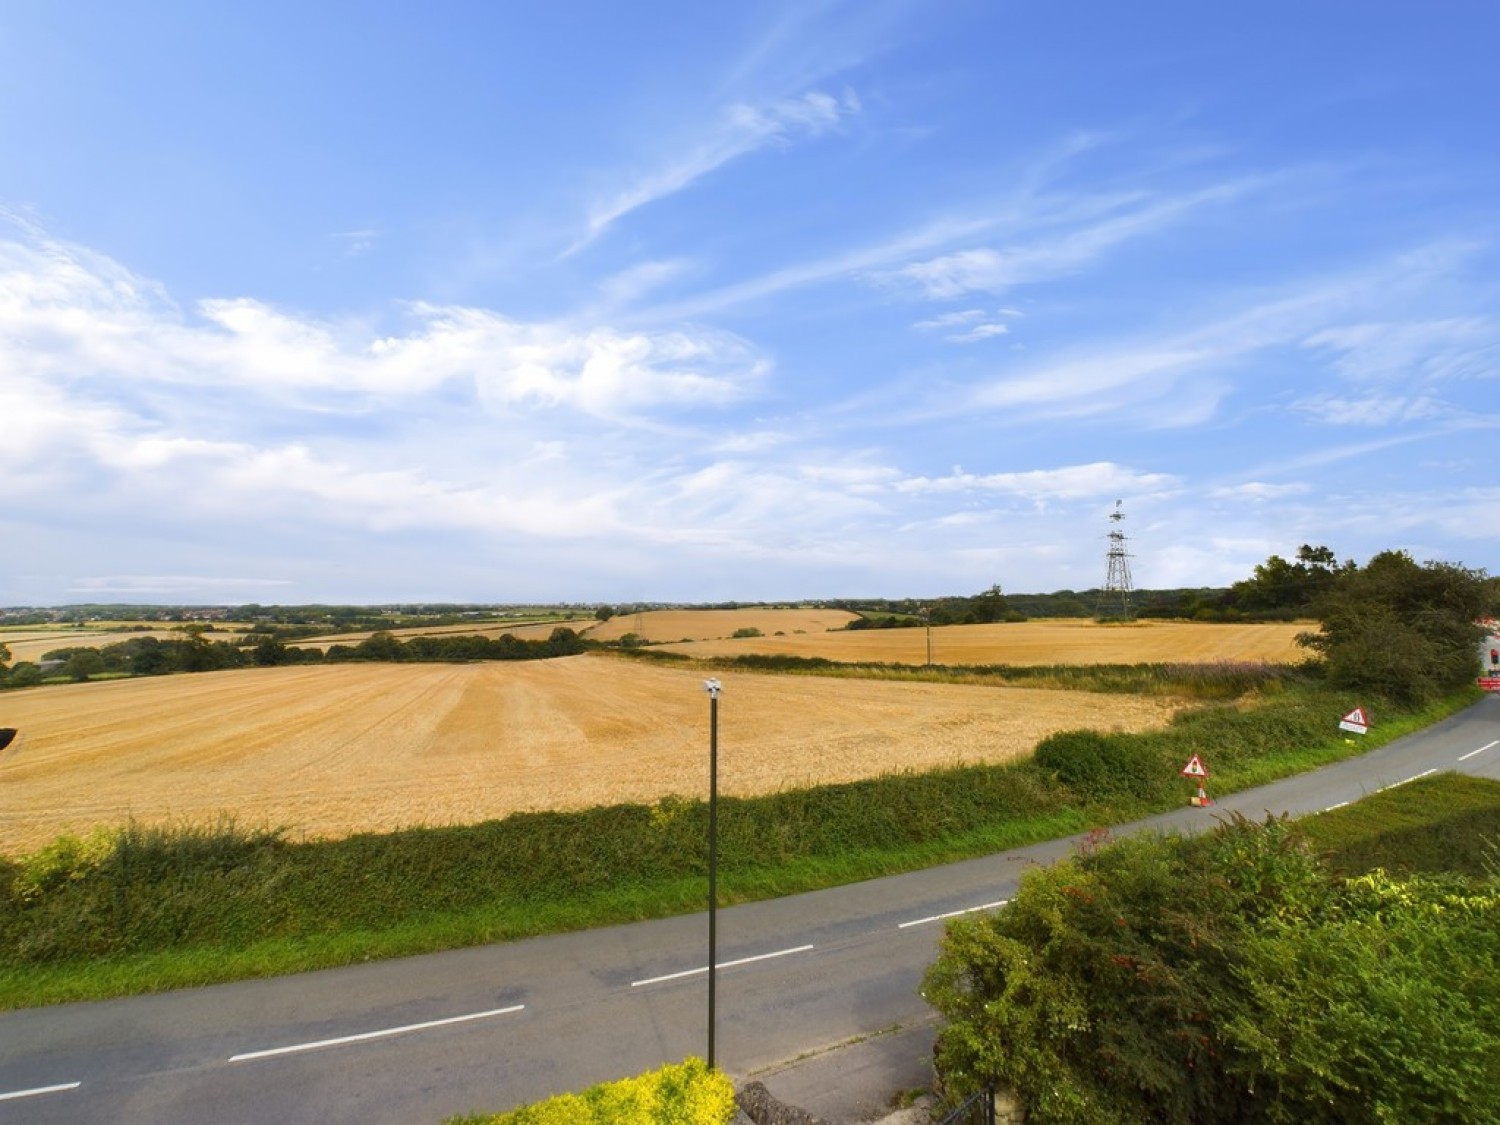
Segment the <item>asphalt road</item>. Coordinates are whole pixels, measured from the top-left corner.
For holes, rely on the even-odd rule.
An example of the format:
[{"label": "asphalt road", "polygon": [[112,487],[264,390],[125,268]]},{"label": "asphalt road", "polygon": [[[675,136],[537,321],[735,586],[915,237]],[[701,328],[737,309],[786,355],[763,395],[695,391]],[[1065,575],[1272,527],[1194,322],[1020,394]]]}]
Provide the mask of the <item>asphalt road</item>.
[{"label": "asphalt road", "polygon": [[[706,1052],[706,914],[280,978],[0,1015],[0,1123],[197,1125],[201,1123],[415,1123],[473,1110],[494,1111]],[[993,907],[1013,894],[1022,870],[1070,853],[1074,841],[1060,841],[906,875],[719,911],[717,1063],[733,1075],[745,1075],[836,1043],[931,1018],[917,991],[921,974],[935,956],[943,915]],[[1208,809],[1186,808],[1131,826],[1196,830],[1229,812],[1302,814],[1327,808],[1434,771],[1458,770],[1500,779],[1500,697],[1492,697],[1446,722],[1351,761],[1233,797]]]}]

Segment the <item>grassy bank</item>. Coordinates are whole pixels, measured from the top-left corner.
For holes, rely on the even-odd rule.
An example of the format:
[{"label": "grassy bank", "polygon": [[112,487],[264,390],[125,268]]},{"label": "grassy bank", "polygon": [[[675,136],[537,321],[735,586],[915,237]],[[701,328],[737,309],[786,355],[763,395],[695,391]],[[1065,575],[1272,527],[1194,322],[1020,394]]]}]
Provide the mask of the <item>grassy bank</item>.
[{"label": "grassy bank", "polygon": [[[0,1007],[34,1005],[290,972],[691,911],[703,907],[707,813],[704,801],[669,798],[651,806],[626,805],[569,813],[522,814],[483,824],[305,843],[231,824],[170,831],[138,827],[83,839],[64,838],[20,860],[0,860]],[[1222,704],[1182,714],[1166,730],[1144,734],[1054,736],[1039,748],[1037,760],[1003,766],[968,766],[720,802],[720,890],[724,903],[776,896],[913,869],[1056,837],[1180,804],[1186,790],[1176,771],[1195,752],[1210,761],[1220,793],[1346,757],[1441,717],[1470,701],[1469,695],[1400,719],[1387,711],[1366,742],[1351,745],[1336,729],[1348,701],[1310,684],[1261,685],[1256,703]]]}]

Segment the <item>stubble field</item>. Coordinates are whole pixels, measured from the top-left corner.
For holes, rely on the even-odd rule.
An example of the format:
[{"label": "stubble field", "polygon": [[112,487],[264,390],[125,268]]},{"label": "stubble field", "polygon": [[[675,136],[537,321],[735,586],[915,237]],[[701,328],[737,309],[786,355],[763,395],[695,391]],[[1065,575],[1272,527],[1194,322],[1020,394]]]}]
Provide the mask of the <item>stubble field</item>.
[{"label": "stubble field", "polygon": [[[1208,624],[1156,621],[1101,625],[1089,620],[1040,620],[1014,623],[952,626],[931,629],[932,663],[942,665],[1011,664],[1019,666],[1241,661],[1296,663],[1308,655],[1295,641],[1296,634],[1316,628],[1312,623]],[[928,630],[918,627],[800,634],[786,628],[780,637],[767,627],[762,637],[734,638],[727,632],[709,639],[662,646],[668,650],[699,657],[760,653],[825,658],[843,662],[926,664]]]},{"label": "stubble field", "polygon": [[[0,851],[12,854],[32,849],[60,833],[127,821],[207,823],[228,812],[244,825],[286,826],[294,835],[326,836],[419,825],[471,822],[519,811],[700,795],[706,791],[708,703],[699,670],[650,666],[593,654],[536,663],[296,666],[47,687],[2,696],[3,724],[19,728],[22,738],[0,756]],[[1043,690],[738,674],[724,675],[720,714],[720,791],[743,795],[961,762],[998,761],[1027,753],[1050,731],[1080,725],[1139,730],[1166,722],[1171,706],[1163,701]]]}]

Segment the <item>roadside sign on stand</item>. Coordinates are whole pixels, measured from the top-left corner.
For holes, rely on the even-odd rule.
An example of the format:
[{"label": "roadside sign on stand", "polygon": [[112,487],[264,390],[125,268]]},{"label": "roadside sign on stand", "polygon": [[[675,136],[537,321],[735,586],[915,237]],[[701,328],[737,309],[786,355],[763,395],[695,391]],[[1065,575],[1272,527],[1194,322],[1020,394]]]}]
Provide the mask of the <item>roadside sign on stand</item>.
[{"label": "roadside sign on stand", "polygon": [[1203,807],[1212,804],[1211,800],[1207,795],[1204,783],[1210,775],[1199,756],[1195,754],[1190,759],[1184,768],[1180,771],[1183,776],[1188,777],[1197,781],[1197,790],[1195,795],[1190,798],[1190,804],[1195,807]]},{"label": "roadside sign on stand", "polygon": [[1362,707],[1357,707],[1344,716],[1339,724],[1339,729],[1363,735],[1367,733],[1370,723],[1367,713]]}]

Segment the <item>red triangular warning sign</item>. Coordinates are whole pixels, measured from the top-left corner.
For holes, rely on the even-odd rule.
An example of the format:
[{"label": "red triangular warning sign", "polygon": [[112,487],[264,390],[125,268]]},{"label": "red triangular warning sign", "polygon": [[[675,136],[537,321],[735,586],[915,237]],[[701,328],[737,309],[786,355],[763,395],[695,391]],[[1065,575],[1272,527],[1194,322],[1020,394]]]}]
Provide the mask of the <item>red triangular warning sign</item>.
[{"label": "red triangular warning sign", "polygon": [[1339,725],[1340,729],[1362,734],[1366,732],[1370,725],[1367,714],[1362,707],[1357,707],[1344,716]]},{"label": "red triangular warning sign", "polygon": [[1204,778],[1209,776],[1207,771],[1200,759],[1198,755],[1194,754],[1180,773],[1184,776]]}]

